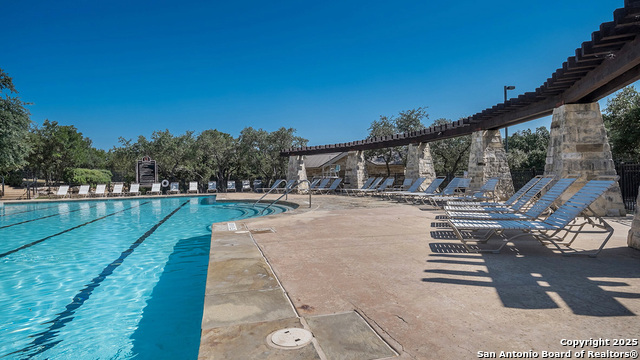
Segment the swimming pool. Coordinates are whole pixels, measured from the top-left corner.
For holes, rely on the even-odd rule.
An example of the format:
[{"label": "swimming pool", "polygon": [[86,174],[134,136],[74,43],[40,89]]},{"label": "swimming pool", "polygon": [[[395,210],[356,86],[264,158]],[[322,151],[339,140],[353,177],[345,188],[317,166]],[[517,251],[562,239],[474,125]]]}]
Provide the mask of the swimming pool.
[{"label": "swimming pool", "polygon": [[[254,207],[249,203],[213,203],[202,197],[173,197],[15,204],[0,205],[0,355],[0,359],[197,359],[209,253],[212,223],[237,220],[257,216],[264,206]],[[285,207],[278,205],[269,209],[267,213],[286,211]]]}]

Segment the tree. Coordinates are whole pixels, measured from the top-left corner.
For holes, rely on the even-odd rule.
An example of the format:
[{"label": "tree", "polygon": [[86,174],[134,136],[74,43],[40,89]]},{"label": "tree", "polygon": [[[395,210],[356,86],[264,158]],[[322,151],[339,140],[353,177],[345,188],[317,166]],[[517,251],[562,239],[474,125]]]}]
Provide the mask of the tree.
[{"label": "tree", "polygon": [[603,113],[603,121],[608,134],[609,142],[611,146],[612,156],[615,161],[621,161],[638,162],[640,158],[640,95],[633,86],[628,86],[620,91],[612,98],[607,101],[607,105]]},{"label": "tree", "polygon": [[[436,174],[443,174],[449,177],[456,175],[462,168],[468,164],[469,155],[469,151],[471,143],[471,135],[467,135],[435,141],[430,143],[430,147]],[[452,120],[442,118],[434,121],[433,126],[443,125],[452,123]]]},{"label": "tree", "polygon": [[11,171],[19,169],[26,164],[26,158],[30,150],[28,140],[31,121],[29,117],[29,112],[25,107],[29,103],[24,103],[17,97],[10,95],[18,93],[13,84],[12,79],[0,68],[0,175],[5,175]]},{"label": "tree", "polygon": [[[372,122],[369,128],[369,138],[379,137],[420,130],[425,127],[421,121],[429,118],[425,108],[419,107],[420,108],[402,111],[396,116],[389,117],[381,115],[379,119]],[[385,161],[388,175],[390,175],[390,165],[393,160],[398,160],[406,165],[408,149],[408,146],[399,146],[401,147],[379,149],[367,151],[366,155],[368,158],[373,157],[381,158]]]},{"label": "tree", "polygon": [[241,166],[239,174],[245,177],[262,178],[265,183],[273,179],[286,177],[288,163],[288,159],[280,156],[280,152],[292,147],[297,147],[306,146],[308,140],[301,137],[295,136],[296,129],[290,128],[282,128],[270,133],[262,129],[257,130],[249,126],[241,131],[238,141],[238,155]]},{"label": "tree", "polygon": [[221,183],[229,178],[231,173],[238,170],[239,166],[237,151],[237,140],[230,135],[219,131],[210,129],[202,132],[197,138],[195,142],[195,164],[194,173],[202,180],[207,181],[215,176],[218,182]]},{"label": "tree", "polygon": [[[43,174],[48,182],[62,179],[65,170],[71,168],[96,168],[96,165],[100,166],[105,164],[106,158],[105,154],[91,147],[92,141],[88,138],[84,137],[73,125],[67,126],[61,126],[55,121],[45,120],[41,127],[35,127],[31,132],[30,139],[32,150],[28,157],[29,166],[37,173]],[[96,156],[103,157],[99,164],[94,163]]]},{"label": "tree", "polygon": [[534,133],[529,129],[519,131],[513,134],[508,138],[509,150],[507,154],[507,161],[511,169],[528,169],[533,168],[540,169],[544,169],[546,161],[547,150],[550,139],[550,134],[547,127],[537,127]]}]

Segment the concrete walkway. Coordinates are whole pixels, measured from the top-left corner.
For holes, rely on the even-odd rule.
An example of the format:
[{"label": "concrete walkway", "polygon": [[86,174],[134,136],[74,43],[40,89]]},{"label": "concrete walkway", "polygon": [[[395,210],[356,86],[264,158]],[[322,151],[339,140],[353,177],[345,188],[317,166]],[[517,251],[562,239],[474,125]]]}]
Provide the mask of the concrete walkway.
[{"label": "concrete walkway", "polygon": [[[207,303],[217,306],[216,293],[243,299],[242,290],[254,291],[256,295],[288,295],[277,318],[251,319],[240,323],[213,323],[208,320],[206,304],[200,358],[234,358],[234,349],[252,347],[251,358],[287,358],[365,359],[388,358],[415,359],[470,359],[494,352],[498,358],[501,351],[536,352],[542,359],[544,351],[565,352],[570,351],[639,351],[639,345],[573,348],[562,344],[563,339],[637,339],[640,335],[640,322],[636,317],[640,312],[640,252],[626,247],[626,238],[631,218],[613,219],[614,235],[597,259],[578,256],[564,257],[532,240],[510,244],[499,254],[469,254],[437,217],[444,213],[426,206],[408,205],[368,198],[326,195],[313,197],[311,210],[305,196],[290,196],[289,200],[299,203],[301,207],[289,213],[237,222],[239,234],[219,225],[212,235],[212,262],[228,256],[217,252],[225,241],[245,243],[244,251],[255,259],[229,271],[239,274],[251,267],[262,273],[260,288],[232,288],[244,280],[229,278],[207,281]],[[349,343],[326,335],[358,322],[362,319],[399,354],[348,352]],[[290,350],[272,351],[265,343],[266,334],[285,326],[310,328],[315,336],[316,343],[293,356]],[[597,247],[597,241],[580,239],[575,245],[587,249]],[[219,198],[252,198],[255,194],[219,194]],[[356,347],[376,339],[352,340]],[[338,322],[321,320],[338,314]],[[210,277],[217,274],[210,265]],[[224,312],[212,316],[225,318]]]}]

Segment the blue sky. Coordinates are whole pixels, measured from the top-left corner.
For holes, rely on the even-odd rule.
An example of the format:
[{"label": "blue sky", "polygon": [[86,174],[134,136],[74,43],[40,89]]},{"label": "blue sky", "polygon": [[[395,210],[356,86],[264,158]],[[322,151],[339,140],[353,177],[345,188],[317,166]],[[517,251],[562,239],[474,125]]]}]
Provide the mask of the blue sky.
[{"label": "blue sky", "polygon": [[[389,116],[408,109],[428,106],[429,124],[439,118],[459,120],[503,101],[503,85],[516,85],[511,97],[538,88],[603,22],[612,21],[614,9],[623,7],[623,0],[600,0],[587,3],[583,0],[491,1],[340,1],[320,2],[298,1],[34,1],[3,2],[0,67],[12,77],[23,101],[31,102],[32,121],[40,125],[45,119],[75,126],[99,148],[108,149],[118,144],[118,137],[135,140],[140,134],[149,137],[154,130],[169,129],[174,135],[213,128],[236,136],[247,126],[273,131],[280,127],[292,127],[313,146],[366,139],[368,126],[381,115]],[[550,124],[549,117],[510,128],[508,132]]]}]

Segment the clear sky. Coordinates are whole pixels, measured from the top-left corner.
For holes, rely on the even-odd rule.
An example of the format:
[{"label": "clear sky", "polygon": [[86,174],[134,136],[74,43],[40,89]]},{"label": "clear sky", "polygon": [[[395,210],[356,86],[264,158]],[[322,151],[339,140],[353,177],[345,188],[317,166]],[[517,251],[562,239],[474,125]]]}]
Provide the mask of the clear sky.
[{"label": "clear sky", "polygon": [[[118,137],[135,140],[140,134],[149,137],[154,130],[169,129],[175,136],[191,129],[197,133],[212,128],[237,136],[247,126],[273,131],[280,127],[292,127],[313,146],[366,139],[368,126],[381,115],[393,115],[412,108],[428,107],[429,124],[439,118],[459,120],[503,101],[503,85],[517,86],[509,94],[514,97],[540,86],[603,22],[613,20],[613,10],[624,6],[623,0],[572,0],[344,1],[144,1],[115,0],[49,1],[3,1],[0,28],[0,67],[12,77],[23,101],[34,103],[29,108],[36,125],[47,119],[76,127],[98,147],[107,150],[118,144]],[[549,117],[510,128],[508,132],[550,124]]]}]

